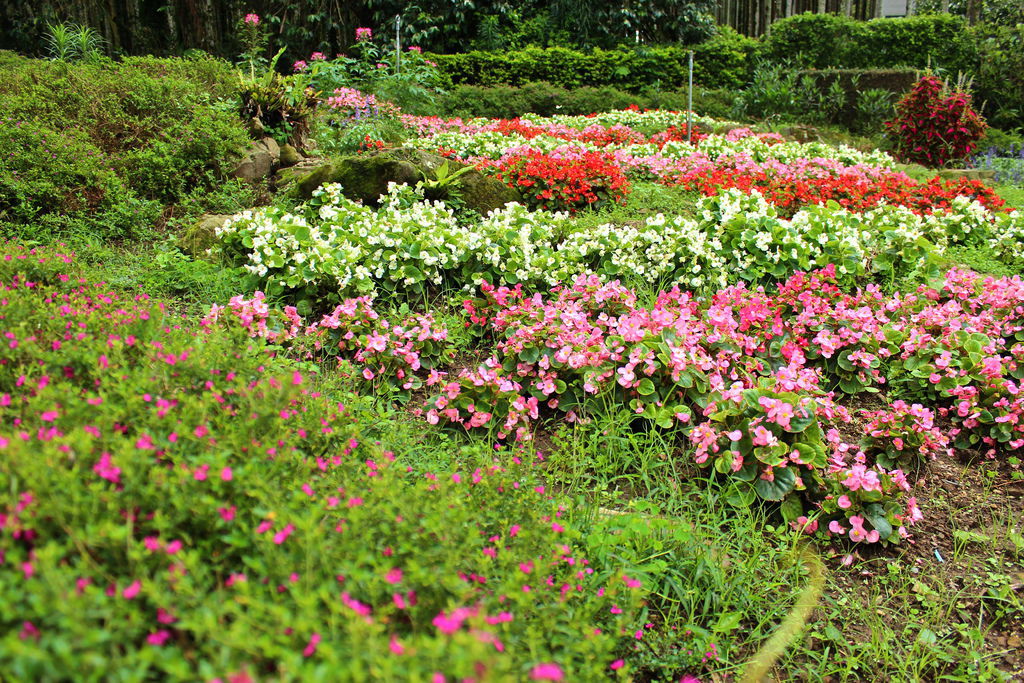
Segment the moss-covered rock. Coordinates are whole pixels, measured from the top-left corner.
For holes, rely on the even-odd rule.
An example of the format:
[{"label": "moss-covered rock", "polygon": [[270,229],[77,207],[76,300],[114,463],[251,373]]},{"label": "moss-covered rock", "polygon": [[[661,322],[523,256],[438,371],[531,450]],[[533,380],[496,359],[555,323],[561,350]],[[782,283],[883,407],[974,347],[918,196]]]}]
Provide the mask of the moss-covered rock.
[{"label": "moss-covered rock", "polygon": [[473,170],[459,177],[456,183],[461,198],[468,207],[475,210],[484,215],[490,211],[499,209],[511,202],[523,203],[523,197],[518,191],[495,178],[486,176],[477,171]]},{"label": "moss-covered rock", "polygon": [[215,231],[225,223],[232,216],[224,214],[206,214],[190,227],[185,230],[178,240],[178,247],[184,252],[194,257],[201,258],[206,256],[207,250],[211,248],[217,240]]},{"label": "moss-covered rock", "polygon": [[279,162],[281,167],[290,167],[299,163],[303,158],[302,154],[293,146],[289,144],[285,144],[280,147],[280,160]]},{"label": "moss-covered rock", "polygon": [[[436,181],[438,169],[447,163],[450,176],[467,166],[439,155],[411,148],[398,148],[377,153],[343,157],[315,162],[308,160],[290,169],[282,169],[275,178],[278,189],[287,188],[299,198],[308,198],[317,187],[326,182],[340,183],[344,196],[370,205],[378,205],[380,195],[385,194],[389,183],[414,185],[421,181]],[[456,194],[469,208],[484,214],[513,201],[523,201],[520,193],[496,179],[472,169],[452,180],[450,185],[432,188],[428,193],[430,199],[445,199]]]}]

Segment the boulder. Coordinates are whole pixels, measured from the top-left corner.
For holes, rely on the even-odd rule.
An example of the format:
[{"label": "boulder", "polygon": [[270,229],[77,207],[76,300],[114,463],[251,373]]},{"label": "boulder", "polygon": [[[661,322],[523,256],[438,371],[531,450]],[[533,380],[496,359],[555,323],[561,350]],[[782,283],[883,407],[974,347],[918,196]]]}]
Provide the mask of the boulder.
[{"label": "boulder", "polygon": [[207,250],[213,246],[217,240],[215,231],[224,224],[224,222],[233,216],[226,214],[206,214],[184,232],[178,240],[178,246],[185,253],[198,258],[205,257]]},{"label": "boulder", "polygon": [[286,144],[280,147],[280,154],[279,163],[282,168],[294,166],[300,162],[303,158],[300,152],[293,146],[289,144]]},{"label": "boulder", "polygon": [[[349,156],[316,162],[309,160],[289,169],[283,169],[274,177],[278,189],[290,186],[293,193],[300,198],[308,198],[316,188],[327,182],[339,183],[345,196],[368,205],[378,205],[380,195],[386,194],[389,182],[413,185],[421,181],[437,180],[437,170],[447,162],[451,174],[463,168],[465,164],[431,153],[409,148],[398,148],[377,153]],[[472,170],[453,180],[451,184],[432,189],[429,193],[431,199],[444,199],[456,194],[467,207],[484,214],[514,201],[521,202],[522,197],[519,192],[496,179]]]},{"label": "boulder", "polygon": [[241,160],[231,174],[233,177],[252,182],[257,182],[267,178],[278,165],[280,161],[281,151],[276,141],[269,136],[253,143],[243,156]]}]

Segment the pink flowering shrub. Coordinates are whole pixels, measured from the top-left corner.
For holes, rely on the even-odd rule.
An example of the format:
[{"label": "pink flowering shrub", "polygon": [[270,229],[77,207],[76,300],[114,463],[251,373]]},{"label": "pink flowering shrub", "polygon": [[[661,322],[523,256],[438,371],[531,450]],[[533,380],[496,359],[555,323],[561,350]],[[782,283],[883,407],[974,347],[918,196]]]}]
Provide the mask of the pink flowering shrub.
[{"label": "pink flowering shrub", "polygon": [[[703,302],[677,289],[661,293],[650,308],[639,306],[635,294],[617,282],[603,283],[597,276],[579,277],[572,286],[555,288],[550,298],[515,288],[483,286],[483,298],[465,302],[466,310],[479,335],[493,344],[493,353],[476,365],[457,371],[443,370],[444,357],[431,350],[446,337],[428,318],[415,317],[399,326],[378,322],[367,300],[351,300],[303,334],[313,336],[349,330],[324,348],[356,362],[371,382],[386,377],[403,392],[425,385],[435,392],[421,411],[428,423],[488,429],[499,440],[528,441],[535,423],[554,414],[576,422],[599,410],[627,408],[641,420],[683,434],[697,464],[731,480],[732,499],[780,501],[784,516],[805,531],[871,542],[897,540],[920,515],[900,466],[982,445],[990,456],[1024,447],[1024,404],[1018,384],[1024,375],[1024,283],[1018,278],[996,280],[953,270],[938,289],[922,287],[913,294],[884,295],[877,286],[847,294],[838,285],[834,267],[808,274],[796,273],[769,295],[763,287],[729,286]],[[885,389],[894,401],[889,408],[861,413],[867,427],[858,444],[841,437],[841,429],[852,429],[851,415],[840,403],[845,396]],[[932,408],[906,402],[910,396],[925,396]]]},{"label": "pink flowering shrub", "polygon": [[377,116],[387,116],[396,117],[401,115],[401,111],[398,106],[390,102],[378,100],[375,95],[364,93],[353,88],[344,87],[333,90],[333,95],[325,99],[325,104],[336,113],[344,117],[353,117],[358,114],[364,117]]},{"label": "pink flowering shrub", "polygon": [[238,300],[219,313],[269,333],[250,337],[236,325],[209,324],[202,333],[141,293],[127,295],[78,278],[64,256],[19,251],[0,261],[0,309],[6,332],[0,355],[0,667],[6,674],[25,680],[124,675],[205,680],[287,675],[305,679],[327,669],[340,678],[361,679],[371,670],[388,679],[514,678],[537,666],[575,680],[601,679],[637,627],[635,615],[647,589],[631,577],[632,567],[587,560],[584,528],[539,485],[530,469],[512,462],[447,473],[416,470],[405,457],[372,442],[359,410],[317,393],[315,378],[264,346],[276,324],[259,299]]},{"label": "pink flowering shrub", "polygon": [[860,416],[868,421],[863,428],[866,434],[863,441],[867,447],[878,451],[876,459],[890,467],[898,463],[910,464],[934,458],[941,454],[948,455],[952,453],[947,435],[935,423],[935,412],[918,404],[908,404],[902,400],[895,400],[888,410],[862,411]]}]

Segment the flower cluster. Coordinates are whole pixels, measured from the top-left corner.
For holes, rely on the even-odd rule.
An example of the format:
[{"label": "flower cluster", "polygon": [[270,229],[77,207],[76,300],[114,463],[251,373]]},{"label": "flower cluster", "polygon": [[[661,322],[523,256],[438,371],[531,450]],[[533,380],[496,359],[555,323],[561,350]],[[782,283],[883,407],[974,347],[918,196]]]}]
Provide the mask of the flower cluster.
[{"label": "flower cluster", "polygon": [[254,275],[257,287],[275,293],[309,291],[308,297],[337,297],[399,290],[419,292],[426,286],[447,284],[456,288],[472,288],[483,282],[551,286],[588,274],[705,289],[743,280],[754,282],[782,281],[795,271],[835,265],[839,279],[846,284],[872,278],[887,284],[937,274],[937,258],[951,245],[978,246],[999,235],[1001,248],[1009,250],[1024,245],[1024,220],[1019,213],[992,213],[979,202],[959,195],[945,208],[921,215],[905,207],[884,205],[859,213],[833,205],[812,205],[786,218],[756,191],[726,190],[697,202],[695,219],[655,215],[633,225],[575,229],[565,215],[530,210],[512,203],[480,220],[458,218],[448,206],[425,200],[417,190],[394,185],[377,211],[345,199],[336,185],[324,185],[310,202],[291,213],[273,207],[238,214],[218,229],[221,252]]},{"label": "flower cluster", "polygon": [[[403,117],[403,124],[420,136],[407,144],[478,163],[517,183],[525,180],[531,197],[547,188],[539,172],[587,157],[600,158],[604,164],[618,165],[625,176],[695,189],[709,196],[731,188],[760,193],[787,214],[802,207],[834,201],[848,210],[863,211],[883,205],[903,205],[921,214],[947,207],[958,195],[976,199],[992,210],[999,209],[1004,202],[988,187],[977,181],[947,181],[937,177],[921,183],[894,169],[893,159],[880,151],[864,153],[848,147],[833,147],[820,143],[786,142],[776,134],[735,127],[721,133],[686,135],[685,117],[676,114],[628,112],[628,117],[523,117],[515,119],[446,120],[433,117]],[[506,170],[509,164],[534,166],[539,173],[523,178]],[[638,127],[665,126],[649,137],[623,123],[623,119]],[[700,120],[709,127],[713,122]]]},{"label": "flower cluster", "polygon": [[[869,542],[896,542],[920,516],[905,474],[895,467],[981,444],[993,454],[1024,448],[1024,404],[1019,387],[1024,370],[1024,281],[984,279],[962,271],[950,271],[939,289],[922,288],[913,295],[884,296],[876,287],[847,294],[838,285],[834,267],[790,277],[773,296],[761,288],[727,287],[703,302],[677,289],[662,292],[651,307],[640,306],[633,291],[590,275],[555,290],[551,298],[528,294],[521,288],[483,286],[484,298],[465,302],[471,321],[496,342],[493,353],[476,366],[454,372],[441,369],[445,357],[436,350],[446,334],[427,317],[396,325],[380,320],[365,299],[348,301],[302,333],[318,340],[327,332],[337,341],[322,346],[363,367],[366,380],[379,381],[378,373],[396,378],[393,385],[408,393],[422,385],[435,388],[422,413],[429,424],[450,423],[469,429],[492,429],[499,440],[529,440],[533,424],[554,413],[574,422],[605,410],[627,408],[638,418],[680,432],[695,462],[728,478],[735,499],[781,501],[783,514],[805,531]],[[858,443],[842,438],[854,419],[839,401],[845,396],[889,386],[893,404],[881,410],[861,411],[865,434]],[[925,396],[934,409],[909,401],[910,396]],[[937,428],[938,418],[950,421],[951,427]]]},{"label": "flower cluster", "polygon": [[367,94],[353,88],[343,87],[334,90],[332,95],[325,100],[325,104],[336,113],[342,116],[355,118],[376,115],[393,116],[398,117],[401,113],[399,107],[390,102],[378,100],[375,95]]},{"label": "flower cluster", "polygon": [[619,166],[609,154],[568,149],[555,151],[547,154],[529,150],[504,156],[494,166],[498,177],[509,185],[523,192],[530,204],[546,210],[575,210],[587,207],[597,208],[608,203],[623,203],[631,187]]}]

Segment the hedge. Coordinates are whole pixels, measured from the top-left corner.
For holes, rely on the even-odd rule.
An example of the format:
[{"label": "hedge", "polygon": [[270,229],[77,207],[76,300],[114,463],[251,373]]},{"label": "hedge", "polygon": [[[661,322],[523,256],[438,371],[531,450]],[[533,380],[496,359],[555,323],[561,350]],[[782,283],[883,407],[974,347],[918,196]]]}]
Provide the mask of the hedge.
[{"label": "hedge", "polygon": [[[984,103],[984,112],[993,125],[1009,129],[1020,125],[1024,112],[1024,27],[968,26],[963,18],[944,14],[860,21],[842,16],[805,13],[777,21],[762,42],[743,36],[728,27],[720,27],[718,35],[691,48],[680,46],[638,47],[586,52],[562,48],[531,48],[515,51],[433,55],[452,86],[521,87],[540,81],[569,90],[606,87],[632,94],[655,90],[672,91],[686,84],[688,52],[694,50],[695,83],[707,89],[744,87],[757,59],[790,64],[797,69],[846,69],[867,70],[858,87],[896,89],[873,81],[872,72],[932,68],[938,70],[943,77],[954,80],[960,71],[974,78],[975,102]],[[522,95],[503,91],[496,106],[501,108]],[[523,104],[511,103],[512,110],[519,111]],[[620,94],[608,94],[615,100]]]},{"label": "hedge", "polygon": [[772,25],[770,34],[761,42],[757,50],[757,56],[774,62],[789,61],[799,68],[849,68],[939,67],[954,74],[958,71],[973,72],[978,62],[978,51],[970,29],[963,18],[949,15],[928,15],[903,18],[878,19],[865,22],[842,16],[805,13],[777,21]]},{"label": "hedge", "polygon": [[543,81],[564,88],[611,86],[629,92],[636,92],[651,87],[671,89],[687,84],[689,50],[694,50],[695,82],[707,87],[739,87],[745,84],[750,58],[758,42],[753,39],[744,37],[729,28],[722,28],[714,38],[691,47],[672,46],[627,48],[586,52],[557,47],[547,48],[532,47],[517,51],[495,52],[475,51],[459,54],[430,56],[440,67],[452,85],[468,85],[491,86],[500,85],[521,86],[527,83]]},{"label": "hedge", "polygon": [[[459,85],[452,88],[437,103],[438,115],[468,118],[472,117],[511,118],[531,113],[547,116],[555,114],[581,115],[623,109],[633,104],[643,109],[684,110],[688,104],[686,89],[630,93],[610,86],[569,89],[547,83],[539,82],[516,86],[499,85],[493,86]],[[735,92],[722,89],[706,89],[696,85],[693,96],[694,110],[702,114],[723,119],[730,118]]]}]

